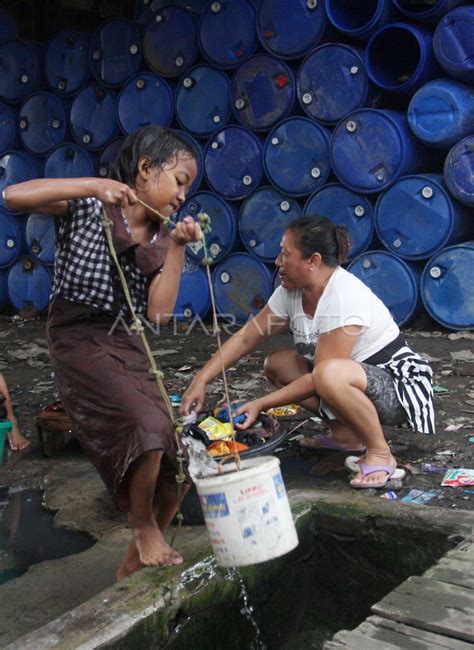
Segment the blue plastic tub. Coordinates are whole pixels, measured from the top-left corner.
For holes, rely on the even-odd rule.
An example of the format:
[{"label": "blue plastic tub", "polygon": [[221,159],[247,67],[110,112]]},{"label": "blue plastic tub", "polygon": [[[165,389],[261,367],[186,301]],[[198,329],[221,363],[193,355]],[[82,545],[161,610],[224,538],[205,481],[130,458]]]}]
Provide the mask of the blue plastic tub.
[{"label": "blue plastic tub", "polygon": [[51,89],[60,96],[70,96],[80,90],[87,82],[90,76],[89,55],[90,35],[84,32],[68,29],[55,34],[48,44],[45,56],[45,67],[46,79]]},{"label": "blue plastic tub", "polygon": [[472,170],[474,169],[474,135],[465,138],[456,144],[449,152],[446,158],[444,166],[444,178],[447,188],[455,198],[464,204],[469,206],[474,207],[474,182]]},{"label": "blue plastic tub", "polygon": [[325,10],[322,2],[307,3],[295,2],[288,0],[282,0],[278,3],[273,0],[262,0],[257,15],[257,31],[260,42],[267,51],[278,57],[286,59],[293,59],[302,57],[319,43],[323,37],[327,23]]},{"label": "blue plastic tub", "polygon": [[425,308],[432,318],[445,327],[455,330],[469,330],[474,328],[474,307],[472,287],[474,286],[474,240],[460,245],[445,248],[434,255],[425,266],[421,281],[421,295]]},{"label": "blue plastic tub", "polygon": [[368,249],[372,241],[374,233],[374,223],[373,206],[366,196],[357,194],[340,184],[336,183],[330,183],[317,190],[307,201],[303,212],[304,216],[322,216],[328,218],[339,226],[344,226],[348,228],[351,244],[349,254],[349,259],[353,259]]},{"label": "blue plastic tub", "polygon": [[[237,216],[235,207],[216,194],[211,192],[203,191],[192,194],[190,198],[186,200],[178,214],[178,221],[187,216],[191,216],[198,221],[198,213],[207,213],[211,220],[211,232],[205,234],[208,258],[213,264],[219,262],[235,249],[237,234]],[[196,264],[204,264],[204,247],[201,240],[187,245],[186,250],[187,257]]]},{"label": "blue plastic tub", "polygon": [[421,270],[417,265],[404,261],[390,252],[374,250],[364,253],[352,261],[347,269],[368,286],[390,311],[396,323],[400,326],[408,322],[419,310],[421,305],[419,289]]},{"label": "blue plastic tub", "polygon": [[210,63],[220,68],[231,68],[236,67],[252,56],[258,44],[255,9],[249,0],[235,0],[230,2],[210,2],[200,16],[198,31],[198,42],[203,56]]},{"label": "blue plastic tub", "polygon": [[147,26],[143,38],[143,47],[145,59],[151,70],[165,77],[177,77],[189,69],[194,63],[198,54],[197,32],[196,19],[186,8],[174,6],[167,6],[158,9]]},{"label": "blue plastic tub", "polygon": [[63,100],[48,92],[37,92],[27,98],[20,109],[19,114],[19,128],[21,141],[25,149],[36,156],[46,156],[52,149],[68,139],[67,111],[68,107]]},{"label": "blue plastic tub", "polygon": [[332,134],[330,149],[331,166],[339,181],[355,192],[368,193],[377,192],[387,188],[403,175],[417,171],[425,156],[425,149],[410,130],[406,116],[395,111],[371,109],[362,109],[352,113],[341,120]]},{"label": "blue plastic tub", "polygon": [[352,37],[359,40],[367,40],[371,35],[374,32],[382,26],[396,19],[399,14],[393,5],[391,0],[326,0],[326,11],[329,20],[336,29],[346,36]]},{"label": "blue plastic tub", "polygon": [[358,108],[371,105],[376,97],[368,78],[361,48],[340,43],[328,43],[318,47],[303,60],[297,75],[297,96],[301,107],[308,116],[324,124],[335,124],[345,115]]},{"label": "blue plastic tub", "polygon": [[220,130],[209,139],[204,152],[204,168],[207,181],[211,187],[225,198],[233,200],[244,198],[257,188],[260,183],[263,172],[263,164],[262,145],[259,138],[249,130],[241,126],[234,126],[230,125]]},{"label": "blue plastic tub", "polygon": [[49,269],[35,258],[31,257],[23,257],[16,262],[9,270],[7,282],[7,287],[10,304],[18,311],[27,308],[32,308],[39,312],[43,312],[48,308],[51,285],[51,274]]},{"label": "blue plastic tub", "polygon": [[264,262],[273,263],[280,251],[280,243],[285,229],[292,220],[301,216],[301,208],[295,199],[284,195],[273,187],[260,187],[242,203],[239,215],[239,231],[241,239],[246,249]]},{"label": "blue plastic tub", "polygon": [[174,108],[173,95],[167,82],[156,74],[150,73],[137,74],[123,86],[118,98],[117,113],[119,126],[124,133],[128,134],[144,126],[152,124],[163,126],[169,126],[173,118]]},{"label": "blue plastic tub", "polygon": [[17,110],[3,102],[0,101],[0,154],[8,150],[16,148],[19,144],[18,118],[17,114]]},{"label": "blue plastic tub", "polygon": [[21,231],[18,223],[15,217],[4,209],[0,207],[0,268],[5,268],[14,263],[20,254],[22,246],[21,235]]},{"label": "blue plastic tub", "polygon": [[272,273],[265,264],[249,253],[233,253],[215,267],[212,277],[212,282],[217,310],[224,318],[232,323],[243,324],[252,316],[256,315],[266,304],[273,290],[273,282]]},{"label": "blue plastic tub", "polygon": [[207,273],[206,269],[199,265],[187,260],[181,274],[180,283],[174,312],[175,316],[178,321],[187,321],[192,320],[197,317],[203,319],[207,314],[211,306],[210,292]]},{"label": "blue plastic tub", "polygon": [[5,207],[3,196],[3,191],[7,186],[25,181],[34,179],[42,176],[43,168],[42,162],[37,158],[25,152],[12,150],[4,152],[0,159],[0,207]]},{"label": "blue plastic tub", "polygon": [[54,217],[48,215],[34,213],[29,215],[27,219],[25,232],[26,244],[31,255],[43,263],[49,265],[54,264],[55,252],[55,221]]},{"label": "blue plastic tub", "polygon": [[412,92],[428,81],[440,75],[440,69],[433,52],[433,38],[432,33],[421,27],[405,23],[394,23],[380,28],[370,39],[365,52],[365,62],[367,73],[372,81],[379,87],[387,91],[406,94]]},{"label": "blue plastic tub", "polygon": [[141,35],[138,26],[125,20],[119,19],[111,19],[102,24],[91,37],[89,55],[90,70],[97,81],[108,86],[120,86],[132,76],[138,72],[142,60]]},{"label": "blue plastic tub", "polygon": [[295,117],[284,120],[271,131],[266,140],[264,150],[264,164],[267,175],[272,184],[279,190],[292,196],[307,196],[325,183],[330,172],[329,153],[329,130],[306,117]]},{"label": "blue plastic tub", "polygon": [[0,76],[0,99],[13,103],[19,103],[40,87],[42,80],[41,61],[42,49],[39,44],[32,42],[15,40],[0,45],[0,59],[2,62],[2,72]]},{"label": "blue plastic tub", "polygon": [[414,2],[413,0],[392,0],[394,5],[403,15],[412,20],[431,23],[437,21],[443,15],[458,5],[465,4],[466,0],[433,0],[429,2],[423,1]]},{"label": "blue plastic tub", "polygon": [[433,42],[435,55],[441,67],[450,76],[466,83],[474,84],[474,5],[457,7],[444,16],[437,25]]},{"label": "blue plastic tub", "polygon": [[13,40],[18,39],[18,26],[16,21],[12,14],[7,11],[3,9],[0,9],[0,44]]},{"label": "blue plastic tub", "polygon": [[437,251],[449,245],[459,243],[474,235],[474,219],[469,209],[453,199],[447,191],[441,175],[431,174],[407,176],[399,180],[378,198],[375,213],[375,225],[379,239],[386,248],[406,260],[424,260],[429,258]]},{"label": "blue plastic tub", "polygon": [[242,64],[233,76],[231,86],[231,105],[233,114],[242,125],[256,131],[270,130],[278,121],[290,114],[294,104],[296,92],[296,84],[294,76],[290,68],[284,62],[266,54],[258,54]]},{"label": "blue plastic tub", "polygon": [[224,72],[207,65],[200,65],[193,68],[179,80],[175,94],[176,116],[181,127],[191,132],[195,137],[207,137],[217,129],[227,125],[231,114],[230,105],[230,80]]},{"label": "blue plastic tub", "polygon": [[58,146],[49,154],[45,161],[44,178],[70,178],[89,177],[95,175],[94,164],[94,160],[92,156],[89,152],[75,144],[67,143]]},{"label": "blue plastic tub", "polygon": [[106,89],[97,84],[89,84],[75,98],[72,104],[70,114],[70,123],[73,136],[77,143],[89,150],[96,151],[100,150],[117,134],[118,128],[116,118],[117,98],[114,92]]},{"label": "blue plastic tub", "polygon": [[438,79],[428,83],[418,90],[412,99],[407,112],[409,124],[416,137],[429,146],[442,149],[448,149],[465,136],[474,133],[474,88],[465,85],[450,79]]},{"label": "blue plastic tub", "polygon": [[8,271],[5,269],[0,269],[0,310],[2,310],[8,306],[9,302],[8,298],[7,283]]},{"label": "blue plastic tub", "polygon": [[97,156],[96,167],[97,176],[103,178],[107,177],[112,166],[122,146],[125,139],[124,137],[118,137],[108,143]]}]

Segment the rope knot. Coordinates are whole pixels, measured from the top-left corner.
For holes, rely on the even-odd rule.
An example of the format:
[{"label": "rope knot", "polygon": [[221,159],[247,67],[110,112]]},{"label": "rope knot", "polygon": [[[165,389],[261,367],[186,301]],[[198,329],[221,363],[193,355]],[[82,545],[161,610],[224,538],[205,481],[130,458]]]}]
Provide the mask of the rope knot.
[{"label": "rope knot", "polygon": [[149,372],[158,380],[162,380],[164,377],[164,375],[162,371],[156,368],[150,368],[150,370]]},{"label": "rope knot", "polygon": [[130,327],[131,330],[136,332],[139,333],[143,332],[144,331],[144,327],[140,320],[138,319],[134,319],[132,324]]}]

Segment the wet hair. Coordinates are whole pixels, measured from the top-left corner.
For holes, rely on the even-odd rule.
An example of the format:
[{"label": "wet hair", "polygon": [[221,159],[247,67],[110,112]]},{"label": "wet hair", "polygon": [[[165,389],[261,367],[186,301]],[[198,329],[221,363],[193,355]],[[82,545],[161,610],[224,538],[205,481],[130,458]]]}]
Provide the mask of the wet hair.
[{"label": "wet hair", "polygon": [[304,259],[308,259],[315,253],[319,253],[324,263],[329,266],[334,267],[346,262],[350,246],[350,241],[347,228],[338,226],[327,218],[318,216],[304,216],[291,221],[286,228],[294,234],[298,248],[301,252]]},{"label": "wet hair", "polygon": [[146,156],[149,160],[149,167],[161,168],[167,163],[175,159],[178,154],[183,153],[195,159],[197,158],[194,148],[174,130],[154,125],[149,125],[129,134],[126,138],[109,173],[109,178],[125,183],[131,187],[135,187],[139,161]]}]

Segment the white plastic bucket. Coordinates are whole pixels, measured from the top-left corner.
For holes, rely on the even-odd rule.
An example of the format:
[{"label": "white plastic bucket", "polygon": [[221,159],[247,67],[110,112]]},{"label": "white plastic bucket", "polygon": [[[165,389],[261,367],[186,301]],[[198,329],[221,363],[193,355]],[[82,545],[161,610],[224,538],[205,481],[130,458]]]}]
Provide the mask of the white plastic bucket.
[{"label": "white plastic bucket", "polygon": [[241,461],[241,470],[237,471],[234,463],[225,466],[224,474],[195,480],[197,490],[214,553],[220,566],[244,566],[266,561],[280,556],[295,548],[299,544],[285,488],[279,467],[280,463],[276,457],[265,456]]}]

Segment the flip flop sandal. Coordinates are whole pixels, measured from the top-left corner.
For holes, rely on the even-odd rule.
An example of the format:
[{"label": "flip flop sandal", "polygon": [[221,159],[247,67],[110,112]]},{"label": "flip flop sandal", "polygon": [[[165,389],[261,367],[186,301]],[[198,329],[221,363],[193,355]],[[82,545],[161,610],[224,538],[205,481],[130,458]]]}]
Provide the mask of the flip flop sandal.
[{"label": "flip flop sandal", "polygon": [[[355,474],[359,473],[360,462],[359,464],[360,456],[347,456],[344,462],[346,469]],[[405,470],[397,467],[392,474],[390,478],[396,480],[401,480],[405,478],[406,474]]]},{"label": "flip flop sandal", "polygon": [[333,441],[329,437],[324,434],[318,434],[313,436],[301,439],[299,443],[302,448],[309,449],[316,451],[335,451],[347,453],[353,453],[358,452],[362,453],[366,451],[366,449],[363,445],[358,448],[348,448]]},{"label": "flip flop sandal", "polygon": [[350,482],[350,486],[355,489],[375,489],[384,488],[393,476],[397,468],[394,468],[390,465],[369,465],[365,463],[359,463],[359,472],[364,477],[377,472],[385,472],[386,476],[384,480],[374,483],[367,484],[363,483],[355,483],[353,478]]}]

